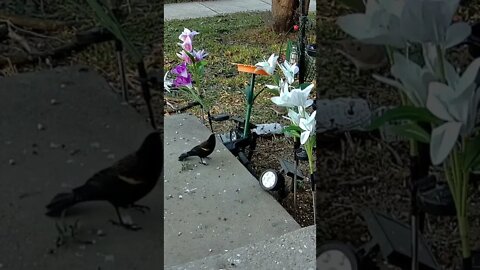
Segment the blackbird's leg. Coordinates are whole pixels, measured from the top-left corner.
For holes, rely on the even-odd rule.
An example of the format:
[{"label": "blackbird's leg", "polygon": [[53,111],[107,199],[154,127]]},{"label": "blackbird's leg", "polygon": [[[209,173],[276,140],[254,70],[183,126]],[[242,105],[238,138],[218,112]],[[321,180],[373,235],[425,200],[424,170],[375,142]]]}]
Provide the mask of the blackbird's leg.
[{"label": "blackbird's leg", "polygon": [[201,161],[200,163],[204,165],[209,165],[203,160],[205,159],[201,158],[200,157]]},{"label": "blackbird's leg", "polygon": [[133,204],[129,207],[136,209],[135,210],[139,211],[143,213],[147,213],[145,212],[150,211],[150,207],[148,206],[137,204]]},{"label": "blackbird's leg", "polygon": [[119,208],[118,206],[114,206],[116,211],[119,222],[112,220],[110,220],[111,223],[115,225],[121,226],[129,230],[136,231],[140,230],[142,228],[137,225],[133,224],[127,224],[124,222],[119,210]]}]

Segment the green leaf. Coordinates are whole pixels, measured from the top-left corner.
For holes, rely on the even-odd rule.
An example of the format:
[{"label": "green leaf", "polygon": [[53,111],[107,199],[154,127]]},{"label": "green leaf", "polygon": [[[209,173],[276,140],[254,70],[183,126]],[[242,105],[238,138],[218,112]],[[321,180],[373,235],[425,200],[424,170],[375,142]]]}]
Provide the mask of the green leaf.
[{"label": "green leaf", "polygon": [[299,126],[292,124],[291,124],[287,126],[284,126],[284,129],[293,130],[295,130],[302,131],[302,130]]},{"label": "green leaf", "polygon": [[286,58],[290,63],[290,58],[292,47],[292,42],[293,41],[289,40],[287,46],[286,54]]},{"label": "green leaf", "polygon": [[247,85],[244,91],[246,99],[247,104],[253,104],[254,96],[254,94],[252,90],[250,85]]},{"label": "green leaf", "polygon": [[390,129],[391,131],[400,136],[415,140],[424,143],[429,143],[430,141],[430,134],[418,125],[414,123],[408,123],[403,125],[391,126]]},{"label": "green leaf", "polygon": [[401,106],[396,108],[395,108],[388,111],[381,116],[373,120],[372,124],[367,128],[370,130],[376,129],[390,121],[401,120],[410,120],[414,122],[423,122],[436,124],[441,123],[441,120],[436,117],[426,108],[422,108],[411,106]]},{"label": "green leaf", "polygon": [[302,90],[309,86],[311,83],[303,83],[299,85],[300,89]]},{"label": "green leaf", "polygon": [[291,125],[284,127],[283,132],[286,134],[293,135],[291,136],[295,137],[299,138],[301,134],[302,130],[300,127],[292,124]]},{"label": "green leaf", "polygon": [[301,133],[296,132],[298,131],[290,130],[284,130],[284,134],[286,134],[296,138],[300,138],[301,134]]},{"label": "green leaf", "polygon": [[127,37],[126,33],[124,32],[116,18],[107,7],[105,7],[104,3],[100,4],[97,0],[87,0],[87,2],[94,12],[95,16],[97,20],[101,25],[112,33],[123,45],[131,55],[136,63],[140,62],[142,60],[142,56],[132,43]]}]

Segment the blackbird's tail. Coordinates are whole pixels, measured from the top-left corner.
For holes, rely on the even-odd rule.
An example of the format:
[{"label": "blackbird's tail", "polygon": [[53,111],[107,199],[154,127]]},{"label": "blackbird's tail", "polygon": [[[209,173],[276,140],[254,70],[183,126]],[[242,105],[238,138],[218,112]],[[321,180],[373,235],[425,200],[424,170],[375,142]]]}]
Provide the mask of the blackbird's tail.
[{"label": "blackbird's tail", "polygon": [[60,216],[63,211],[64,210],[74,205],[79,202],[80,202],[72,191],[69,193],[60,193],[55,196],[52,200],[46,207],[48,210],[46,213],[47,216],[57,217]]},{"label": "blackbird's tail", "polygon": [[190,156],[190,151],[185,153],[184,153],[180,155],[178,159],[179,161],[183,161],[188,157]]}]

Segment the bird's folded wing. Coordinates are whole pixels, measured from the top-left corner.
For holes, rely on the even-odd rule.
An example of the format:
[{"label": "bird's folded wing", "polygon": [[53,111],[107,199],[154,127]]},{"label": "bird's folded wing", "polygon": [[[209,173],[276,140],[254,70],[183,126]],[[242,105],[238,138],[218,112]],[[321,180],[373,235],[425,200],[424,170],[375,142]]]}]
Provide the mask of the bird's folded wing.
[{"label": "bird's folded wing", "polygon": [[119,180],[131,185],[136,185],[145,183],[143,182],[145,181],[138,180],[134,178],[125,176],[123,175],[118,175]]},{"label": "bird's folded wing", "polygon": [[136,185],[140,184],[145,183],[143,175],[144,165],[146,164],[140,164],[140,162],[136,155],[133,154],[126,157],[115,163],[114,167],[117,172],[117,177],[121,182],[126,183],[132,185]]}]

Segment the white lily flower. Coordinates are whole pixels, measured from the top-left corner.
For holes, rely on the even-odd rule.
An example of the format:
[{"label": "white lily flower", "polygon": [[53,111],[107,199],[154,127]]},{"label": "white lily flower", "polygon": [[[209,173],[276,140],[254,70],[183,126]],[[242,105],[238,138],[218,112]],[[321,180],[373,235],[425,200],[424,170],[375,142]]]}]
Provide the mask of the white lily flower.
[{"label": "white lily flower", "polygon": [[315,130],[316,120],[315,122],[316,111],[315,111],[309,116],[308,117],[308,113],[305,112],[305,113],[307,117],[305,118],[301,118],[299,122],[299,126],[303,131],[301,134],[300,138],[300,142],[303,146],[306,143],[309,138],[311,134],[315,135]]},{"label": "white lily flower", "polygon": [[443,45],[446,49],[458,44],[467,38],[471,32],[470,26],[465,22],[460,22],[451,24],[452,19],[458,7],[459,0],[405,0],[405,5],[401,17],[401,25],[402,35],[409,41],[420,43],[432,43],[438,45]]},{"label": "white lily flower", "polygon": [[291,65],[286,59],[282,64],[279,65],[283,73],[286,78],[288,83],[291,84],[294,82],[295,76],[299,71],[299,69],[295,63]]},{"label": "white lily flower", "polygon": [[342,30],[356,39],[368,44],[389,45],[399,48],[403,48],[405,44],[404,38],[400,35],[401,31],[400,15],[402,12],[404,4],[404,0],[366,0],[366,5],[365,13],[358,13],[342,16],[338,18],[337,23]]},{"label": "white lily flower", "polygon": [[288,100],[288,104],[291,104],[291,106],[299,106],[306,108],[312,105],[313,104],[313,100],[309,99],[309,97],[310,93],[314,86],[314,84],[310,84],[310,85],[303,89],[294,89],[289,93]]},{"label": "white lily flower", "polygon": [[254,65],[258,68],[255,70],[263,70],[270,75],[272,75],[274,72],[276,67],[278,56],[275,56],[275,54],[272,54],[269,58],[269,59],[263,62],[260,62]]},{"label": "white lily flower", "polygon": [[273,90],[279,90],[280,88],[280,86],[274,85],[265,85],[268,89]]},{"label": "white lily flower", "polygon": [[267,83],[266,87],[269,89],[274,90],[279,90],[284,86],[285,82],[284,83],[283,79],[280,79],[279,85],[268,85]]},{"label": "white lily flower", "polygon": [[304,114],[303,107],[298,107],[299,112],[298,113],[294,110],[290,108],[288,111],[288,117],[286,116],[282,116],[286,119],[290,120],[294,125],[298,126],[300,122],[301,116]]},{"label": "white lily flower", "polygon": [[293,106],[290,102],[291,91],[290,93],[289,88],[289,84],[282,81],[281,80],[280,91],[280,96],[276,96],[271,98],[271,101],[277,105],[279,106],[286,107],[293,107]]},{"label": "white lily flower", "polygon": [[168,79],[168,77],[169,71],[167,71],[164,76],[164,89],[169,92],[171,92],[170,90],[173,84],[173,80],[172,79]]},{"label": "white lily flower", "polygon": [[480,92],[477,87],[475,82],[476,76],[480,67],[480,58],[476,58],[469,66],[458,80],[452,80],[452,85],[448,85],[438,82],[434,82],[430,83],[427,101],[427,107],[433,115],[447,122],[442,125],[433,129],[431,137],[430,153],[433,165],[437,165],[444,161],[454,146],[459,136],[469,136],[474,131],[476,116],[480,102]]},{"label": "white lily flower", "polygon": [[372,76],[380,81],[395,87],[405,93],[411,102],[418,107],[425,107],[427,96],[429,83],[435,80],[435,75],[426,67],[420,67],[419,65],[403,56],[402,54],[395,52],[394,55],[394,64],[391,68],[391,74],[399,80],[394,80],[384,77],[376,75]]}]

